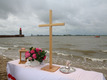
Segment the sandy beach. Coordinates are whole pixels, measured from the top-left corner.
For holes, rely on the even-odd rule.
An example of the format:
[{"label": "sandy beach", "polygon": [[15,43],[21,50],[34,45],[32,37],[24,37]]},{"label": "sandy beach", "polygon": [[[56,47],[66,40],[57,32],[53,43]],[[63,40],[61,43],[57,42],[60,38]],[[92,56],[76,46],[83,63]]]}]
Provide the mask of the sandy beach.
[{"label": "sandy beach", "polygon": [[10,61],[12,60],[1,55],[0,56],[0,80],[7,80],[7,76],[6,67],[8,61]]}]

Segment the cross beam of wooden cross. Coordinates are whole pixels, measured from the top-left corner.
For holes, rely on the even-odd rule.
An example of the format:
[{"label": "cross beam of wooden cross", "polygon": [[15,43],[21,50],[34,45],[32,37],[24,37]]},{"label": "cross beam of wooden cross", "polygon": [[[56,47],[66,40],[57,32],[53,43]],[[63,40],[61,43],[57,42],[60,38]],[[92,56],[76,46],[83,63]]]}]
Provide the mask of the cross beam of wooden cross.
[{"label": "cross beam of wooden cross", "polygon": [[49,34],[50,32],[49,39],[49,54],[50,52],[49,57],[50,60],[49,65],[46,66],[41,69],[43,70],[53,72],[54,72],[61,67],[56,66],[53,66],[52,63],[52,26],[63,26],[65,24],[63,23],[54,23],[53,25],[52,20],[52,10],[50,10],[49,19],[49,24],[38,25],[40,26],[38,27],[48,27],[49,25]]}]

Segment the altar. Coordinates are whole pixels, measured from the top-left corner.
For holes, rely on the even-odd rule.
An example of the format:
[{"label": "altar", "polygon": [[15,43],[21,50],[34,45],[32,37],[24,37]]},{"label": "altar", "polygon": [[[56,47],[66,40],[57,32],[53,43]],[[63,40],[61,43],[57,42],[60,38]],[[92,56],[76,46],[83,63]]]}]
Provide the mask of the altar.
[{"label": "altar", "polygon": [[[17,60],[11,61],[7,63],[7,68],[8,80],[12,80],[11,78],[12,77],[13,78],[14,78],[13,80],[102,80],[106,80],[102,73],[97,72],[93,71],[87,71],[79,68],[75,68],[76,71],[69,74],[65,74],[60,72],[59,69],[55,72],[50,72],[42,70],[40,69],[43,67],[47,65],[49,63],[44,64],[34,67],[26,67],[25,64],[19,64],[19,59]],[[57,65],[61,67],[63,66],[61,65]],[[55,64],[54,64],[54,65],[58,66]],[[8,75],[11,75],[11,77],[10,76]]]}]

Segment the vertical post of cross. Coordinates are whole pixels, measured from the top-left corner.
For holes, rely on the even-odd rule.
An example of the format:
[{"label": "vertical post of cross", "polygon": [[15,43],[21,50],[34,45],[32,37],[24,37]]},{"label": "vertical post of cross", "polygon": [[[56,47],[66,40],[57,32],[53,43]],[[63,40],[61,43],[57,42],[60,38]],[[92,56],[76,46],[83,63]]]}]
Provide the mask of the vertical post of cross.
[{"label": "vertical post of cross", "polygon": [[[49,42],[49,46],[50,50],[49,48],[50,56],[50,67],[49,67],[51,70],[52,66],[52,25],[50,25],[49,29],[50,27],[49,31],[50,29],[49,33],[50,32]],[[52,10],[50,10],[49,23],[50,24],[52,24]]]}]

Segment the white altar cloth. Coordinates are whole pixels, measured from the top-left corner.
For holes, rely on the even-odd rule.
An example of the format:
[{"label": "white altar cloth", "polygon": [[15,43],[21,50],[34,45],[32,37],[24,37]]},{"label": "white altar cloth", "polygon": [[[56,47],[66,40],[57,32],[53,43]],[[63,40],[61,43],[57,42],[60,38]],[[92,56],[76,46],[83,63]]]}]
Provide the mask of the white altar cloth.
[{"label": "white altar cloth", "polygon": [[[76,70],[76,71],[69,74],[65,74],[61,73],[58,69],[56,72],[49,72],[41,70],[42,67],[46,65],[48,64],[46,64],[34,67],[26,67],[25,64],[18,64],[19,62],[19,60],[13,60],[15,61],[11,61],[7,63],[7,74],[11,74],[16,80],[106,80],[103,75],[104,74],[92,71],[87,71],[79,68],[75,68]],[[8,80],[11,80],[9,77]],[[59,66],[61,66],[60,64]]]}]

